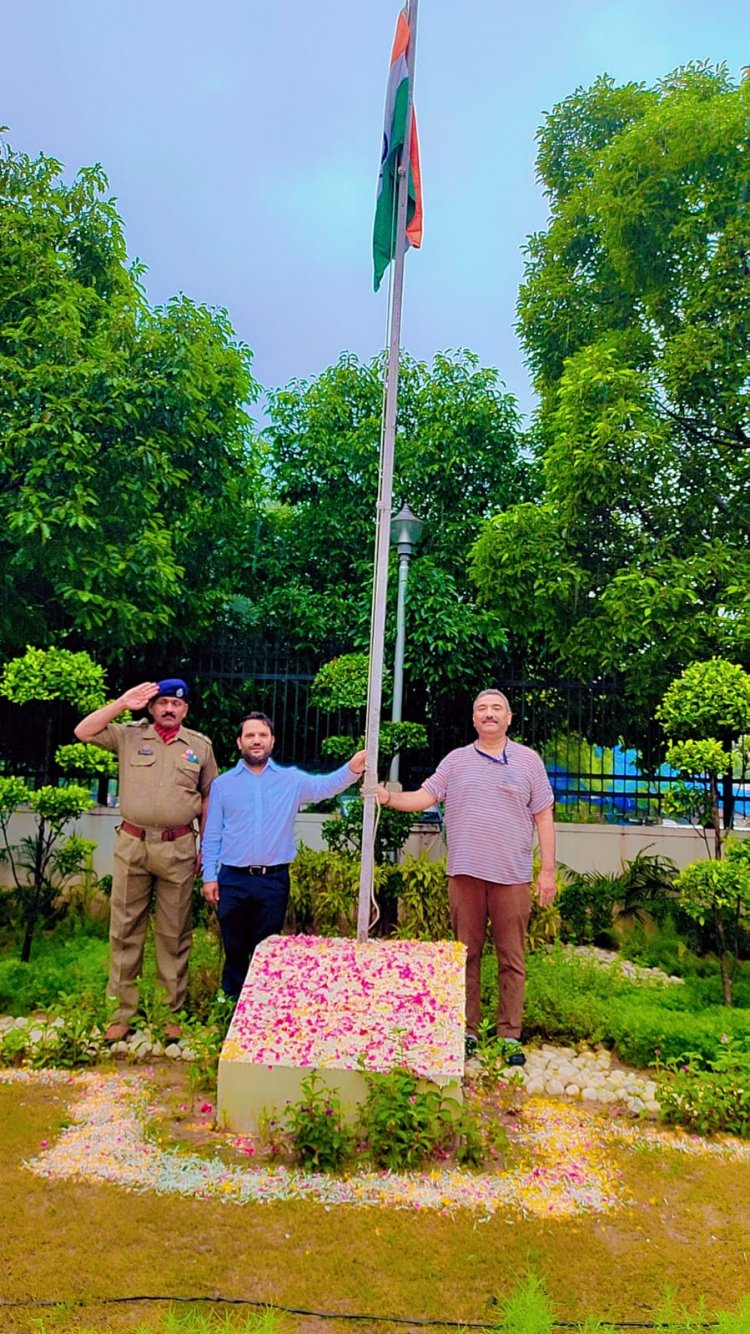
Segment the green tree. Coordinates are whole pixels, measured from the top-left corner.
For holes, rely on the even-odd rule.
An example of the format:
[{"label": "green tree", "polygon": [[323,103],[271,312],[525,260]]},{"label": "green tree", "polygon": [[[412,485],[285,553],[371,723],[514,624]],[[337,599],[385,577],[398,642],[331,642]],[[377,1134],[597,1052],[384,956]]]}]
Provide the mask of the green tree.
[{"label": "green tree", "polygon": [[[335,365],[310,382],[294,382],[270,395],[267,441],[272,502],[260,532],[256,568],[262,568],[270,590],[260,594],[252,615],[260,622],[303,646],[336,643],[360,651],[368,645],[374,529],[383,384],[382,358],[364,364],[344,353]],[[408,595],[407,678],[434,692],[480,674],[504,640],[494,616],[479,609],[466,575],[466,556],[484,517],[524,495],[526,470],[519,458],[519,421],[515,404],[493,371],[482,367],[470,352],[437,355],[431,366],[402,355],[395,461],[394,507],[407,501],[426,523],[411,569]],[[392,577],[389,634],[394,634],[396,580]]]},{"label": "green tree", "polygon": [[[687,816],[713,832],[713,848],[706,839],[709,859],[691,863],[677,876],[676,887],[681,908],[702,926],[710,923],[717,938],[724,1004],[731,1005],[740,929],[750,924],[750,843],[733,843],[726,834],[733,822],[732,747],[750,728],[750,676],[738,665],[716,659],[691,664],[669,687],[657,711],[657,718],[670,739],[666,761],[681,774],[669,795],[672,812]],[[724,832],[721,825],[720,792],[722,796]]]},{"label": "green tree", "polygon": [[[359,722],[367,703],[369,660],[367,654],[355,653],[339,656],[324,664],[314,678],[311,695],[312,701],[328,712],[350,712],[354,732],[359,731]],[[424,748],[427,744],[427,731],[423,724],[405,721],[395,722],[381,722],[378,741],[378,755],[381,772],[386,773],[392,759],[403,750]],[[415,817],[379,806],[375,834],[374,858],[377,864],[395,860],[409,834]],[[351,800],[342,814],[326,822],[323,827],[323,836],[329,848],[357,855],[361,848],[364,805],[360,797]],[[365,746],[365,736],[332,735],[324,739],[321,749],[325,757],[343,762],[351,755],[353,750]]]},{"label": "green tree", "polygon": [[100,167],[85,168],[67,185],[58,162],[44,157],[35,160],[0,145],[0,555],[0,644],[10,653],[29,642],[71,637],[109,662],[131,646],[175,632],[183,645],[214,617],[233,590],[235,552],[254,525],[259,472],[245,405],[257,395],[249,350],[236,342],[225,313],[194,305],[185,295],[152,309],[144,299],[138,264],[128,265],[123,229]]},{"label": "green tree", "polygon": [[[50,776],[52,760],[52,742],[54,722],[54,705],[59,701],[75,707],[78,717],[101,707],[106,701],[104,670],[87,653],[52,647],[46,650],[27,647],[25,654],[7,661],[0,675],[0,694],[16,706],[32,706],[34,715],[32,727],[39,738],[40,751],[38,768],[45,780]],[[69,752],[76,748],[80,760],[83,747],[68,747]],[[86,772],[92,775],[96,768],[91,765]]]},{"label": "green tree", "polygon": [[[87,869],[95,844],[75,834],[60,842],[65,827],[93,804],[87,789],[72,785],[66,788],[58,788],[47,785],[34,790],[28,788],[20,778],[0,776],[0,860],[9,866],[23,920],[22,962],[29,962],[35,928],[40,916],[48,910],[54,898],[68,881]],[[15,844],[11,841],[10,820],[24,807],[32,814],[35,831]]]},{"label": "green tree", "polygon": [[473,571],[483,602],[506,628],[520,626],[523,644],[536,661],[587,678],[606,669],[625,673],[630,691],[650,713],[672,677],[695,657],[746,656],[750,647],[750,558],[747,546],[750,451],[746,399],[750,362],[750,229],[746,151],[750,80],[735,84],[724,69],[693,64],[650,88],[601,78],[551,110],[539,133],[538,171],[550,203],[550,226],[528,242],[518,321],[541,404],[535,427],[537,459],[543,486],[542,503],[514,506],[487,522],[474,550]]},{"label": "green tree", "polygon": [[750,927],[750,843],[728,843],[723,860],[702,860],[690,864],[681,871],[676,881],[680,905],[686,913],[701,925],[712,924],[718,940],[723,1002],[731,1006],[733,997],[733,981],[737,965],[738,938],[741,929]]},{"label": "green tree", "polygon": [[[682,775],[670,794],[673,814],[697,814],[699,823],[713,829],[713,857],[722,857],[722,806],[724,830],[731,828],[734,814],[733,778],[733,746],[750,728],[750,676],[741,666],[714,658],[708,661],[690,664],[668,688],[655,715],[669,739],[666,761]],[[696,780],[701,786],[696,791]]]}]

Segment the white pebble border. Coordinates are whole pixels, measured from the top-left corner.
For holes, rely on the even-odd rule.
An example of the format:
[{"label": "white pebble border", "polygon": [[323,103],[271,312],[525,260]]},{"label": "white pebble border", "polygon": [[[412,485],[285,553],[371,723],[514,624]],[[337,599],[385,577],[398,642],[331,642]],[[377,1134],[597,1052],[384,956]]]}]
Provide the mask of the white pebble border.
[{"label": "white pebble border", "polygon": [[616,964],[623,975],[630,980],[649,981],[665,985],[684,985],[684,979],[676,975],[669,975],[659,968],[638,965],[627,959],[623,959],[617,952],[594,946],[582,946],[566,945],[562,948],[568,953],[573,953],[584,960],[600,967],[607,968]]},{"label": "white pebble border", "polygon": [[[509,1067],[505,1072],[506,1077],[515,1076],[528,1096],[539,1095],[568,1098],[594,1104],[612,1105],[630,1115],[658,1119],[659,1108],[656,1098],[656,1082],[646,1076],[620,1066],[613,1066],[611,1053],[606,1049],[562,1047],[546,1044],[525,1047],[527,1060],[525,1067]],[[160,1057],[176,1061],[191,1061],[193,1053],[185,1041],[171,1043],[165,1046],[145,1028],[131,1034],[126,1041],[117,1042],[101,1050],[102,1059],[108,1054],[132,1062],[147,1062]],[[0,1021],[0,1039],[13,1028],[25,1030],[32,1045],[54,1041],[54,1030],[63,1025],[61,1018],[49,1021],[39,1018],[1,1016]],[[479,1077],[482,1070],[481,1060],[474,1058],[466,1064],[465,1072],[468,1079]]]},{"label": "white pebble border", "polygon": [[[618,1065],[613,1065],[611,1052],[605,1048],[583,1048],[561,1047],[545,1043],[540,1046],[525,1046],[526,1062],[525,1067],[508,1067],[504,1073],[506,1077],[515,1076],[527,1094],[569,1098],[592,1104],[610,1105],[631,1115],[659,1119],[659,1105],[656,1099],[656,1081],[645,1075]],[[482,1073],[481,1061],[475,1057],[466,1066],[467,1075],[477,1077]]]},{"label": "white pebble border", "polygon": [[[148,1061],[162,1056],[172,1060],[190,1061],[195,1056],[185,1039],[165,1045],[147,1029],[140,1029],[131,1033],[126,1040],[104,1045],[99,1040],[92,1044],[91,1055],[99,1050],[101,1057],[106,1058],[107,1054],[132,1061]],[[65,1026],[62,1017],[50,1021],[42,1017],[24,1017],[0,1016],[0,1041],[12,1028],[26,1030],[31,1045],[55,1043],[55,1030]]]}]

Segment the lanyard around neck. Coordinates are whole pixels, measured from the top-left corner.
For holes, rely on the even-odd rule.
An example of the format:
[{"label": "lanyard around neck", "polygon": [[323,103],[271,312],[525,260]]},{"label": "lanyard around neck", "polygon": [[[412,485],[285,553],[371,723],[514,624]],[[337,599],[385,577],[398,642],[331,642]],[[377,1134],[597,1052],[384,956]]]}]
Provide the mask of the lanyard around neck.
[{"label": "lanyard around neck", "polygon": [[474,744],[474,748],[477,754],[495,764],[508,765],[507,747],[507,743],[502,752],[499,756],[494,756],[482,750],[481,751],[475,742]]}]

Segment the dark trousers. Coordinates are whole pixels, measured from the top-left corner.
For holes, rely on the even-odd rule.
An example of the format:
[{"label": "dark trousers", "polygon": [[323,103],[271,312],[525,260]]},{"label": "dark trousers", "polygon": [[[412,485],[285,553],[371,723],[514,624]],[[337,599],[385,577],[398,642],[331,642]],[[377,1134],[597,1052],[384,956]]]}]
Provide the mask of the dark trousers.
[{"label": "dark trousers", "polygon": [[265,874],[253,873],[243,868],[221,866],[218,877],[219,892],[218,915],[225,955],[222,983],[223,991],[235,1000],[239,998],[255,948],[264,938],[282,931],[289,895],[289,867],[283,866]]}]

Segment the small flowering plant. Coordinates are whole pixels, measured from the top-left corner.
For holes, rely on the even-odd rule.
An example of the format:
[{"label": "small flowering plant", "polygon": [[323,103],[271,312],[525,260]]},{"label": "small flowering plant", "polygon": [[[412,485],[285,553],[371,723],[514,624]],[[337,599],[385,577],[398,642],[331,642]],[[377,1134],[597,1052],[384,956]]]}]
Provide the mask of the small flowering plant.
[{"label": "small flowering plant", "polygon": [[289,1106],[283,1124],[283,1128],[291,1143],[295,1161],[303,1169],[313,1172],[338,1172],[352,1154],[354,1147],[354,1132],[345,1125],[340,1099],[337,1094],[328,1087],[317,1073],[313,1072],[302,1083],[302,1101]]},{"label": "small flowering plant", "polygon": [[368,1154],[378,1167],[394,1170],[412,1169],[448,1146],[453,1136],[454,1105],[435,1084],[425,1084],[416,1073],[404,1067],[399,1067],[386,1073],[366,1073],[367,1097],[360,1114],[362,1129],[366,1137]]}]

